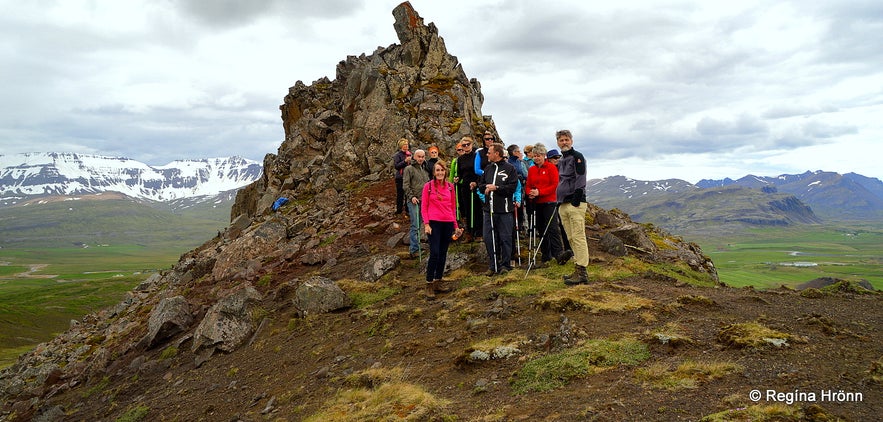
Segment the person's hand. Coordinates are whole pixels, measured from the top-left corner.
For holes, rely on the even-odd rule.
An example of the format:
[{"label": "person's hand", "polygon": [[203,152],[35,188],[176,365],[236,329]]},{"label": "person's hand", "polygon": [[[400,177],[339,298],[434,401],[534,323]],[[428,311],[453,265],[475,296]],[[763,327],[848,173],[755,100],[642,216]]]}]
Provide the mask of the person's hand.
[{"label": "person's hand", "polygon": [[477,184],[476,182],[470,182],[469,187],[470,185],[470,190],[474,190]]},{"label": "person's hand", "polygon": [[574,193],[570,202],[572,206],[577,207],[579,206],[582,201],[582,197],[584,194],[582,189],[577,189]]},{"label": "person's hand", "polygon": [[411,202],[413,203],[411,204],[417,205],[418,203],[418,199],[416,197],[412,197]]},{"label": "person's hand", "polygon": [[431,235],[432,231],[431,226],[428,224],[424,224],[424,231],[426,235]]}]

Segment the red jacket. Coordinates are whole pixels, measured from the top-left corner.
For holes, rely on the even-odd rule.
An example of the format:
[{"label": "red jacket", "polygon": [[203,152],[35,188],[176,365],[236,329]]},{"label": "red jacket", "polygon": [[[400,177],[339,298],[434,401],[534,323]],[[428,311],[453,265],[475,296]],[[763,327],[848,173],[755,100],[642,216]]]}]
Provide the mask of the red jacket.
[{"label": "red jacket", "polygon": [[542,166],[534,165],[529,168],[525,191],[528,195],[533,189],[537,189],[539,193],[537,197],[533,199],[534,203],[542,203],[557,202],[556,192],[559,180],[558,168],[545,160]]}]

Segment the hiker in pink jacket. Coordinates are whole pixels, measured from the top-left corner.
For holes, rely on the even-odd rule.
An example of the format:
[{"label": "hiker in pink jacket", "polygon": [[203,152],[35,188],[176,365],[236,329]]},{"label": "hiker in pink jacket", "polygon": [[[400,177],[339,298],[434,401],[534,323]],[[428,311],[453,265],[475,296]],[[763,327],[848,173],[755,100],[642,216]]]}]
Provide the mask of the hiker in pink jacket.
[{"label": "hiker in pink jacket", "polygon": [[433,170],[433,178],[423,186],[421,205],[421,214],[423,218],[423,224],[429,245],[430,251],[426,272],[426,299],[435,299],[435,293],[447,292],[452,289],[444,285],[442,280],[447,258],[447,251],[453,236],[459,237],[462,232],[458,225],[456,218],[456,209],[457,205],[454,185],[447,180],[448,174],[447,164],[443,161],[437,161]]}]

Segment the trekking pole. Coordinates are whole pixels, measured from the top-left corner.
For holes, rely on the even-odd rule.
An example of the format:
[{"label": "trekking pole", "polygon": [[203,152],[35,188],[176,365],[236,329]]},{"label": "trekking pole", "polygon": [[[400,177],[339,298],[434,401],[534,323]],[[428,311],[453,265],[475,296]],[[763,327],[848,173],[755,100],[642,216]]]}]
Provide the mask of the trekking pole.
[{"label": "trekking pole", "polygon": [[495,273],[499,271],[497,262],[497,258],[496,237],[494,227],[493,199],[492,192],[489,194],[490,216],[490,222],[492,246],[493,255],[491,259],[493,259],[494,265],[494,271]]},{"label": "trekking pole", "polygon": [[549,220],[541,237],[537,245],[535,250],[532,255],[532,259],[529,260],[529,264],[525,274],[525,279],[526,279],[531,268],[534,263],[535,265],[535,259],[538,252],[547,233],[553,219],[554,219],[555,213],[553,212],[550,216]]},{"label": "trekking pole", "polygon": [[[469,221],[470,235],[474,237],[474,200],[476,193],[471,189],[469,190],[470,196],[470,210]],[[477,190],[477,186],[476,184],[476,188]]]},{"label": "trekking pole", "polygon": [[[529,251],[533,249],[536,245],[536,208],[537,204],[535,202],[532,208],[531,221],[529,222],[530,230],[529,237],[530,235]],[[530,255],[529,258],[529,265],[533,265],[530,261]],[[535,264],[535,262],[532,263]]]},{"label": "trekking pole", "polygon": [[515,221],[516,243],[516,251],[518,263],[519,268],[522,264],[521,260],[520,249],[520,236],[518,222],[518,217],[519,211],[517,207],[515,210]]},{"label": "trekking pole", "polygon": [[421,233],[422,225],[420,208],[419,207],[420,203],[419,200],[416,208],[417,220],[417,226],[418,228],[417,232],[418,238],[418,269],[422,259],[422,246],[421,242],[422,238]]},{"label": "trekking pole", "polygon": [[[495,274],[499,271],[497,260],[496,234],[494,226],[494,196],[495,191],[488,192],[488,200],[490,208],[490,219],[492,242],[494,269]],[[495,168],[492,184],[496,187],[496,179],[499,169]]]}]

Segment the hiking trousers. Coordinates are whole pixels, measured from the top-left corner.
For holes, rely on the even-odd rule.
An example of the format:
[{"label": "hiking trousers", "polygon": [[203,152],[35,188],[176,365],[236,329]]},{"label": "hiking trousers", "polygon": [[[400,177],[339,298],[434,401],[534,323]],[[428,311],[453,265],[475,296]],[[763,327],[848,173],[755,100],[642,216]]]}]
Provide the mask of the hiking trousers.
[{"label": "hiking trousers", "polygon": [[558,211],[560,219],[574,254],[574,264],[585,267],[589,262],[589,256],[585,228],[587,205],[585,202],[581,202],[579,206],[575,207],[569,203],[562,203],[559,207]]},{"label": "hiking trousers", "polygon": [[414,204],[410,201],[407,202],[407,207],[410,218],[409,243],[409,253],[413,254],[418,253],[419,247],[419,238],[422,234],[418,231],[423,230],[422,223],[422,217],[420,214],[420,204]]},{"label": "hiking trousers", "polygon": [[512,256],[513,242],[512,234],[514,226],[514,215],[510,212],[493,213],[492,216],[489,211],[483,211],[483,233],[484,241],[489,259],[489,270],[499,271],[505,268],[511,270],[510,264],[510,260]]},{"label": "hiking trousers", "polygon": [[426,269],[426,281],[429,282],[442,279],[445,270],[448,248],[451,242],[451,237],[454,232],[454,222],[442,222],[430,220],[429,223],[432,233],[427,236],[429,245],[429,256]]},{"label": "hiking trousers", "polygon": [[543,203],[535,204],[537,231],[537,235],[541,237],[542,241],[540,245],[541,257],[542,263],[558,257],[564,250],[561,237],[559,230],[559,219],[557,213],[558,204],[553,201],[548,203]]}]

